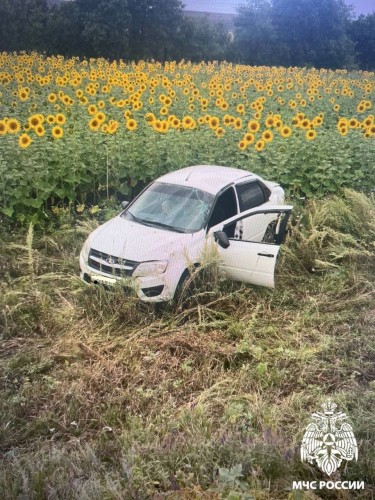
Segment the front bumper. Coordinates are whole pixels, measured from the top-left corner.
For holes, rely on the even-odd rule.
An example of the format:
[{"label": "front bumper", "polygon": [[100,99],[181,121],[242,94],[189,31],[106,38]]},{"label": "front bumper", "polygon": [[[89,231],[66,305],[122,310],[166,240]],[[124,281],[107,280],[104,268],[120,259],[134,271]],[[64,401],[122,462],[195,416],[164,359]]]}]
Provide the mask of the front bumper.
[{"label": "front bumper", "polygon": [[148,302],[163,302],[172,300],[174,293],[167,281],[167,277],[166,272],[160,275],[131,278],[125,278],[115,277],[102,272],[99,270],[90,268],[81,254],[80,259],[81,279],[87,283],[100,284],[107,286],[113,286],[118,283],[123,284],[124,289],[131,293],[134,292],[141,301]]}]

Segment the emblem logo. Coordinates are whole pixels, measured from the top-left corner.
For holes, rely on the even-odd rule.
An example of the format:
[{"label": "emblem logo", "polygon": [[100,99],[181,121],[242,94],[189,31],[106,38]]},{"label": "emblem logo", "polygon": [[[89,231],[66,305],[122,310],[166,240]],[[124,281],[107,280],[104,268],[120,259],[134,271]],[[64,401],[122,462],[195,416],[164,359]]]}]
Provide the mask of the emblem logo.
[{"label": "emblem logo", "polygon": [[329,399],[322,406],[324,413],[318,412],[311,415],[312,422],[308,424],[302,441],[301,450],[301,461],[313,464],[315,460],[318,467],[329,476],[339,468],[343,460],[351,461],[353,458],[358,459],[358,448],[356,439],[354,435],[352,426],[348,421],[346,414],[341,412],[335,413],[337,405]]},{"label": "emblem logo", "polygon": [[115,261],[112,257],[108,257],[106,260],[107,263],[111,265],[112,265],[116,262]]}]

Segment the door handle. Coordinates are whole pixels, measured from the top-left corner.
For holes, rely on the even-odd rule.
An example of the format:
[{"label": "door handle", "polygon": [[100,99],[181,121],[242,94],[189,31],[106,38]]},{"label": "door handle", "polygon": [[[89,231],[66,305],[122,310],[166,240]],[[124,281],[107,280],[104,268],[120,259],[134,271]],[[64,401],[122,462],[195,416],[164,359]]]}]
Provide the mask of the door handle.
[{"label": "door handle", "polygon": [[262,256],[271,258],[275,257],[274,254],[260,253],[256,254],[259,256]]}]

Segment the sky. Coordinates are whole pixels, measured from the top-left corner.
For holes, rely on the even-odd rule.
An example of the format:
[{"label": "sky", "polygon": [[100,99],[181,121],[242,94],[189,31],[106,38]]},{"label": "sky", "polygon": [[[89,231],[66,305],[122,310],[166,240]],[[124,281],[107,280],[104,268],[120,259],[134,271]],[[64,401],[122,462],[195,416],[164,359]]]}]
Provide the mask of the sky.
[{"label": "sky", "polygon": [[353,5],[356,14],[367,14],[375,12],[375,0],[345,0],[348,5]]},{"label": "sky", "polygon": [[[182,0],[185,5],[185,9],[200,12],[214,12],[226,14],[235,14],[238,6],[247,2],[244,0]],[[349,5],[353,5],[355,15],[363,14],[367,14],[375,12],[375,0],[343,0]]]},{"label": "sky", "polygon": [[185,9],[194,11],[203,12],[215,12],[225,14],[232,14],[236,13],[236,8],[240,5],[246,3],[239,0],[182,0],[185,5]]}]

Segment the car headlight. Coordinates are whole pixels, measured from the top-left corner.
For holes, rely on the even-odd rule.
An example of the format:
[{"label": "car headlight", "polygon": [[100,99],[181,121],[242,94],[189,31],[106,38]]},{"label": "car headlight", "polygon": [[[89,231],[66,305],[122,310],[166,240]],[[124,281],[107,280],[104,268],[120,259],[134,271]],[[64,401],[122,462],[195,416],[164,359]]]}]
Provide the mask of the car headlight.
[{"label": "car headlight", "polygon": [[90,249],[90,238],[87,238],[82,248],[81,253],[82,257],[86,260],[88,259],[88,257]]},{"label": "car headlight", "polygon": [[133,277],[137,277],[152,276],[162,274],[165,270],[167,266],[168,262],[169,261],[153,261],[149,262],[145,262],[138,265],[133,274]]}]

